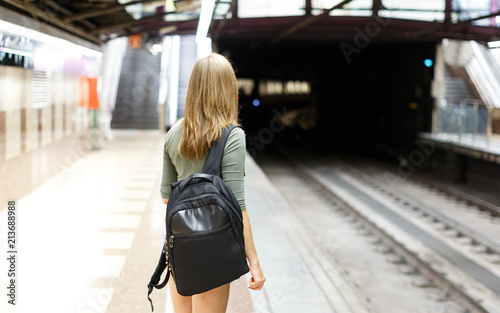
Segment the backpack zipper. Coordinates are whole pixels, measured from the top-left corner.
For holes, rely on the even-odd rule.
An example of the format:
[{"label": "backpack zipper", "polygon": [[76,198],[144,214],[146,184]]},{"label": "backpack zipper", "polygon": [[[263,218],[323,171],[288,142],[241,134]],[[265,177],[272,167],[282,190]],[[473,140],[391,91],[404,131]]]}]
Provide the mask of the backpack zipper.
[{"label": "backpack zipper", "polygon": [[[182,200],[175,205],[174,207],[180,205],[185,202],[197,200],[207,197],[212,196],[214,196],[224,201],[236,215],[241,222],[242,222],[242,218],[236,209],[228,200],[221,196],[217,194],[205,194],[203,195],[202,195],[186,199]],[[241,214],[241,210],[240,208],[240,212]]]},{"label": "backpack zipper", "polygon": [[215,229],[204,231],[189,234],[185,234],[171,235],[169,238],[169,246],[172,250],[174,246],[174,239],[175,237],[180,238],[188,238],[190,239],[204,236],[208,234],[211,235],[216,234],[222,232],[231,227],[231,223],[228,222],[227,224],[222,226]]},{"label": "backpack zipper", "polygon": [[[243,222],[242,219],[238,213],[237,209],[225,198],[221,196],[215,194],[213,195],[223,200],[232,210],[236,215],[241,222]],[[241,208],[240,211],[239,213],[241,213]]]},{"label": "backpack zipper", "polygon": [[199,188],[205,185],[210,184],[209,182],[200,182],[202,183],[197,183],[193,185],[191,185],[185,188],[182,192],[186,192],[188,190],[195,188]]},{"label": "backpack zipper", "polygon": [[218,196],[215,194],[204,194],[202,195],[185,199],[180,201],[175,204],[174,208],[185,202],[197,200],[213,195]]}]

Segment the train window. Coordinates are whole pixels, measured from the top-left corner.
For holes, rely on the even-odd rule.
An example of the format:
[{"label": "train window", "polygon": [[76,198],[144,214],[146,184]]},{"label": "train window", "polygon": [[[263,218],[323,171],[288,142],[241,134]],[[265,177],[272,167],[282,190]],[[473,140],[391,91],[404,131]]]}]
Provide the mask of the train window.
[{"label": "train window", "polygon": [[266,80],[260,80],[259,83],[259,95],[263,96],[284,95],[305,95],[310,94],[311,90],[310,83],[306,81],[298,81],[300,80],[292,81],[293,80],[288,81]]}]

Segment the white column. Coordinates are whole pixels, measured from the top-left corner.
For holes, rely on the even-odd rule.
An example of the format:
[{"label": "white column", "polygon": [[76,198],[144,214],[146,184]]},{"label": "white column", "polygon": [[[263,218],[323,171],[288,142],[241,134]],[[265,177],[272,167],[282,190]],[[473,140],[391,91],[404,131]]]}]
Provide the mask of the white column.
[{"label": "white column", "polygon": [[112,139],[111,123],[112,113],[115,107],[119,82],[123,60],[127,49],[128,41],[127,36],[109,41],[104,48],[102,62],[102,72],[100,88],[100,93],[99,126],[104,135],[108,139]]},{"label": "white column", "polygon": [[170,54],[170,66],[168,95],[167,106],[169,114],[169,126],[172,126],[176,121],[178,117],[177,115],[178,107],[178,94],[179,72],[180,46],[180,37],[175,35],[172,39],[172,42]]}]

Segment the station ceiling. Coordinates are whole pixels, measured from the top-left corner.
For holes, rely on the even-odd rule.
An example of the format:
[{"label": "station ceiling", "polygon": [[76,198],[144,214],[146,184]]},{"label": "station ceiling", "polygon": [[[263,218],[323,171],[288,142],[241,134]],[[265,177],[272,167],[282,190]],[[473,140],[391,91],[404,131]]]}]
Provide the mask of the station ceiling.
[{"label": "station ceiling", "polygon": [[[334,6],[317,15],[311,14],[311,0],[305,0],[304,15],[298,16],[239,18],[237,12],[238,0],[216,0],[215,15],[210,28],[210,36],[216,40],[228,40],[251,49],[270,47],[283,41],[300,43],[328,41],[333,42],[352,41],[358,36],[376,34],[376,40],[380,42],[409,41],[439,41],[443,38],[450,38],[483,41],[500,40],[500,29],[496,27],[478,26],[473,23],[478,20],[498,16],[500,11],[472,19],[451,22],[451,0],[446,0],[446,17],[444,22],[433,22],[379,17],[379,11],[385,9],[382,4],[382,0],[373,0],[372,14],[368,16],[335,16],[330,13],[341,8],[354,0],[340,1]],[[110,39],[139,33],[146,34],[150,37],[159,37],[166,34],[195,34],[200,13],[200,1],[194,0],[167,1],[162,0],[0,0],[0,5],[42,21],[97,44],[103,43]]]}]

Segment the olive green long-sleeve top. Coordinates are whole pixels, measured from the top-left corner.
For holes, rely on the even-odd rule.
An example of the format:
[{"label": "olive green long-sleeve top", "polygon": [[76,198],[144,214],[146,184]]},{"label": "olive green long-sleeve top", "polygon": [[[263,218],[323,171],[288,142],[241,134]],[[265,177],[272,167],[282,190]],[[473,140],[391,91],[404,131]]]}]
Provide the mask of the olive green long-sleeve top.
[{"label": "olive green long-sleeve top", "polygon": [[[163,153],[163,172],[160,191],[162,199],[169,199],[171,191],[171,183],[187,178],[191,174],[201,172],[206,156],[201,159],[189,160],[178,153],[178,149],[182,131],[183,118],[181,119],[169,130],[166,136]],[[222,160],[222,178],[233,192],[242,210],[246,210],[244,195],[244,187],[245,143],[245,136],[242,128],[235,128],[230,134],[227,139]]]}]

